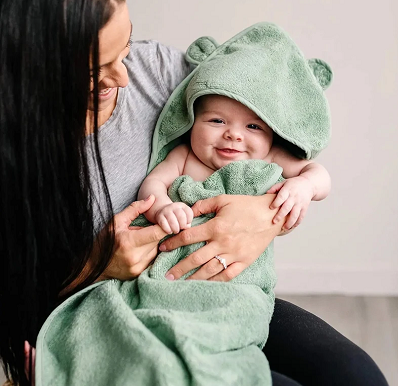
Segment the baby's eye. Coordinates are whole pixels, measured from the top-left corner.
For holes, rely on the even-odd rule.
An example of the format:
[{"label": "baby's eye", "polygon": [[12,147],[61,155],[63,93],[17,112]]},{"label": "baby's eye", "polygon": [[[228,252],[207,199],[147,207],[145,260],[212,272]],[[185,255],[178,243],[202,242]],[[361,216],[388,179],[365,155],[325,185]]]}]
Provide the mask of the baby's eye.
[{"label": "baby's eye", "polygon": [[249,124],[247,127],[251,129],[259,130],[263,129],[261,127],[255,124]]},{"label": "baby's eye", "polygon": [[210,122],[211,122],[219,124],[223,124],[225,122],[221,119],[211,119]]}]

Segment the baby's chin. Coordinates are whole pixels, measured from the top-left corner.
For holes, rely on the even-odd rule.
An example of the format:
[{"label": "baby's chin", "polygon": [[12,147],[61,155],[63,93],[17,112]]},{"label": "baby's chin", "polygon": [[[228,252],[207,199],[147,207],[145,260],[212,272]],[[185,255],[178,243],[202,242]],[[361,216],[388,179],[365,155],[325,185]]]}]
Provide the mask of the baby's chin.
[{"label": "baby's chin", "polygon": [[213,164],[213,170],[218,170],[230,164],[230,163],[238,161],[243,160],[243,158],[235,158],[237,159],[226,160],[218,161]]}]

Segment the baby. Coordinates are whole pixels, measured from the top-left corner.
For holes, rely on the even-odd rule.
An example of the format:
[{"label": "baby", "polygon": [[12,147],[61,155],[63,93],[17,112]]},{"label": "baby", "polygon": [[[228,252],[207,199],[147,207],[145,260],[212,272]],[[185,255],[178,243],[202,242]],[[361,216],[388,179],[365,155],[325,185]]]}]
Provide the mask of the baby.
[{"label": "baby", "polygon": [[278,193],[270,208],[280,208],[273,221],[277,222],[289,215],[283,229],[288,230],[296,226],[302,221],[311,200],[323,200],[330,192],[330,177],[325,168],[319,164],[306,160],[301,160],[274,142],[274,131],[251,110],[240,102],[222,95],[204,95],[195,102],[195,120],[191,131],[190,146],[185,144],[178,146],[171,151],[163,162],[156,166],[143,182],[139,192],[139,200],[154,194],[156,198],[154,205],[145,214],[146,218],[153,223],[159,224],[165,232],[171,234],[190,227],[193,219],[193,213],[190,207],[183,203],[171,201],[167,193],[168,189],[176,178],[182,175],[189,175],[196,181],[203,181],[215,171],[232,162],[250,159],[256,159],[277,164],[283,168],[283,176],[286,180],[275,185],[266,193]]}]

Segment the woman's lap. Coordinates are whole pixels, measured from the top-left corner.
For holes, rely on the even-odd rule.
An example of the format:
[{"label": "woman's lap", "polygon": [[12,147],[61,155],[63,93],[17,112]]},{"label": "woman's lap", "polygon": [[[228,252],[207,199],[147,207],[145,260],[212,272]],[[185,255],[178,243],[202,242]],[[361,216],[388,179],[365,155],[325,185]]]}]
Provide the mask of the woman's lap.
[{"label": "woman's lap", "polygon": [[266,345],[263,350],[270,364],[271,369],[292,379],[304,385],[333,385],[346,384],[352,386],[380,386],[387,385],[385,378],[373,360],[360,348],[342,335],[321,319],[314,315],[290,303],[280,299],[276,299],[275,310],[270,326],[270,334]]},{"label": "woman's lap", "polygon": [[300,386],[302,385],[298,383],[290,378],[287,377],[277,372],[273,371],[271,371],[272,381],[272,386]]}]

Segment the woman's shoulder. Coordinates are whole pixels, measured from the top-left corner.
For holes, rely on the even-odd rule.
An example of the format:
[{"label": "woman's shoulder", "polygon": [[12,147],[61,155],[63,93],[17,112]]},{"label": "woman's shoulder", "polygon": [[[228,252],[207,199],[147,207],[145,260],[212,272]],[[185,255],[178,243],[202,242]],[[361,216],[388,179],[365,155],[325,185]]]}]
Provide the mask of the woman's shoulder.
[{"label": "woman's shoulder", "polygon": [[166,95],[168,97],[175,88],[192,70],[191,65],[186,61],[184,53],[180,49],[165,45],[155,40],[142,40],[140,41],[134,41],[131,46],[129,55],[125,58],[124,62],[130,75],[130,78],[133,82],[135,78],[140,81],[144,79],[158,82]]},{"label": "woman's shoulder", "polygon": [[156,56],[168,56],[183,57],[185,56],[184,52],[178,49],[168,45],[163,44],[156,40],[135,40],[131,45],[129,57],[132,54],[138,55],[142,55],[147,57],[147,55]]}]

